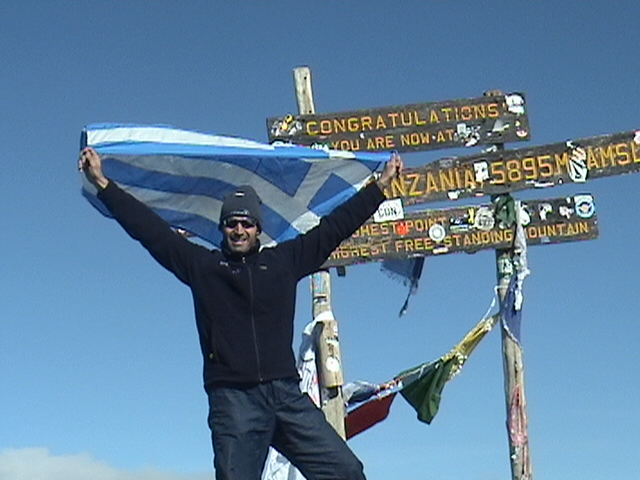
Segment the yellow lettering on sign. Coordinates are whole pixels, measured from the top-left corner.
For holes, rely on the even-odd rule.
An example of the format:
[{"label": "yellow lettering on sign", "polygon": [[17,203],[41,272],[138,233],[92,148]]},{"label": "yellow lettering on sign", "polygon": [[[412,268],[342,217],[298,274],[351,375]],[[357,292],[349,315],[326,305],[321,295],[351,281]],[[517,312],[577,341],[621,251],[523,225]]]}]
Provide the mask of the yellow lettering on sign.
[{"label": "yellow lettering on sign", "polygon": [[376,129],[386,129],[387,127],[387,126],[384,119],[385,118],[378,114],[376,124]]},{"label": "yellow lettering on sign", "polygon": [[459,188],[456,184],[455,177],[453,169],[448,169],[446,170],[441,170],[437,173],[439,173],[439,177],[440,185],[442,190],[453,190]]},{"label": "yellow lettering on sign", "polygon": [[308,135],[316,135],[318,134],[317,125],[317,121],[308,121],[306,124],[306,131]]},{"label": "yellow lettering on sign", "polygon": [[403,126],[411,126],[414,124],[413,117],[413,112],[400,112],[400,121]]},{"label": "yellow lettering on sign", "polygon": [[533,157],[527,157],[522,160],[522,168],[524,172],[524,178],[527,180],[534,180],[538,178],[538,172],[536,159]]},{"label": "yellow lettering on sign", "polygon": [[331,141],[331,148],[337,150],[342,150],[357,151],[361,149],[361,143],[360,139],[341,139],[343,140]]},{"label": "yellow lettering on sign", "polygon": [[504,170],[504,161],[495,161],[490,164],[491,176],[493,180],[493,183],[498,184],[502,184],[506,183],[506,174]]},{"label": "yellow lettering on sign", "polygon": [[387,150],[393,149],[395,148],[395,144],[394,140],[393,135],[387,135],[383,138],[385,139],[385,144],[384,148]]},{"label": "yellow lettering on sign", "polygon": [[448,122],[452,121],[452,117],[453,109],[454,108],[448,107],[441,109],[444,114],[445,114],[446,121]]},{"label": "yellow lettering on sign", "polygon": [[551,162],[551,156],[546,154],[545,155],[541,155],[537,157],[538,170],[541,178],[553,177],[553,165]]},{"label": "yellow lettering on sign", "polygon": [[487,105],[487,113],[490,118],[497,118],[500,116],[500,112],[499,105],[496,103],[491,103]]},{"label": "yellow lettering on sign", "polygon": [[400,134],[401,146],[416,146],[424,144],[430,144],[430,135],[426,132],[414,132],[407,134]]},{"label": "yellow lettering on sign", "polygon": [[435,110],[431,110],[430,115],[430,120],[429,118],[430,123],[440,123],[437,112]]},{"label": "yellow lettering on sign", "polygon": [[560,154],[556,153],[554,155],[555,164],[556,168],[555,172],[558,176],[564,173],[568,172],[569,153],[566,151]]},{"label": "yellow lettering on sign", "polygon": [[[334,133],[346,132],[347,130],[347,119],[334,119],[334,123],[333,128]],[[354,119],[350,118],[349,120],[355,120],[357,123],[357,119],[353,118]]]},{"label": "yellow lettering on sign", "polygon": [[391,194],[387,196],[390,198],[403,197],[407,197],[407,185],[405,175],[401,175],[393,179],[390,186],[390,190]]},{"label": "yellow lettering on sign", "polygon": [[332,133],[332,129],[331,122],[330,120],[321,120],[320,123],[320,132],[325,135],[328,135]]},{"label": "yellow lettering on sign", "polygon": [[412,173],[407,175],[407,179],[411,181],[408,194],[410,196],[421,196],[424,192],[419,189],[419,185],[421,177],[420,173]]},{"label": "yellow lettering on sign", "polygon": [[601,159],[601,164],[602,168],[606,168],[608,163],[611,167],[616,166],[616,162],[613,145],[608,145],[605,147],[597,147],[597,150]]},{"label": "yellow lettering on sign", "polygon": [[564,224],[557,224],[556,226],[560,236],[564,236],[565,234],[565,229],[566,225]]},{"label": "yellow lettering on sign", "polygon": [[618,159],[617,161],[619,165],[626,165],[631,163],[631,157],[627,148],[628,147],[626,143],[620,143],[615,145],[616,151],[616,156]]},{"label": "yellow lettering on sign", "polygon": [[477,185],[474,171],[470,168],[465,168],[464,173],[464,188],[469,189],[475,189]]},{"label": "yellow lettering on sign", "polygon": [[584,221],[582,221],[578,223],[578,229],[579,233],[589,233],[590,230],[588,222]]},{"label": "yellow lettering on sign", "polygon": [[434,176],[432,172],[428,171],[426,175],[426,193],[428,194],[432,193],[436,193],[439,191],[437,183]]},{"label": "yellow lettering on sign", "polygon": [[473,119],[473,111],[471,107],[469,106],[462,106],[460,109],[460,118],[463,120],[468,121]]},{"label": "yellow lettering on sign", "polygon": [[599,167],[600,166],[599,164],[593,148],[588,148],[587,151],[587,166],[589,170],[595,169]]}]

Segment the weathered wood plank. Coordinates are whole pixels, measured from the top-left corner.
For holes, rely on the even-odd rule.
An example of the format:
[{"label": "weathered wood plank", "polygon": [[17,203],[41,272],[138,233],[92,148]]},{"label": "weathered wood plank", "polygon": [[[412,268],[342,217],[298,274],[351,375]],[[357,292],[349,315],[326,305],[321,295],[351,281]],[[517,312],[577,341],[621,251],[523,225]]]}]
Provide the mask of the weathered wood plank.
[{"label": "weathered wood plank", "polygon": [[405,205],[445,200],[454,200],[466,197],[501,194],[520,190],[547,187],[570,183],[583,183],[591,179],[640,171],[640,130],[585,138],[564,142],[511,150],[505,150],[444,159],[418,167],[405,169],[401,177],[394,181],[386,193],[389,198],[402,197]]},{"label": "weathered wood plank", "polygon": [[[419,256],[431,256],[463,252],[472,253],[486,249],[508,248],[512,245],[515,229],[504,225],[495,211],[494,204],[430,210],[406,213],[403,219],[379,222],[368,221],[334,251],[324,266],[329,267],[349,265],[386,259],[404,259]],[[569,197],[521,202],[530,219],[525,228],[528,245],[540,245],[596,239],[599,235],[594,199],[589,193]]]},{"label": "weathered wood plank", "polygon": [[288,115],[266,119],[270,142],[278,140],[304,145],[326,145],[334,149],[380,151],[395,150],[401,152],[428,150],[493,143],[529,140],[529,126],[525,108],[525,99],[521,93],[505,95],[484,96],[476,98],[375,108],[371,109],[312,115]]}]

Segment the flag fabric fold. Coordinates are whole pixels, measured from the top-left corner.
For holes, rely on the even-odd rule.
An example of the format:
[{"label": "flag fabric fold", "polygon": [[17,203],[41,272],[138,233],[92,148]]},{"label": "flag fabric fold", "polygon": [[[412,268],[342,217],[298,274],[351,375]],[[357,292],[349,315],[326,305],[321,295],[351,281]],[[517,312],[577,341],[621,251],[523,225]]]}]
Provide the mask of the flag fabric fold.
[{"label": "flag fabric fold", "polygon": [[399,317],[401,317],[407,312],[409,304],[410,297],[417,292],[419,281],[421,277],[424,265],[425,257],[417,257],[410,259],[403,260],[391,259],[387,259],[382,262],[381,269],[385,274],[391,278],[400,282],[405,286],[409,288],[406,299],[399,312]]},{"label": "flag fabric fold", "polygon": [[501,304],[501,322],[504,329],[509,336],[520,345],[521,341],[520,335],[521,331],[522,307],[524,299],[523,286],[524,280],[530,273],[528,266],[528,257],[526,237],[524,227],[530,222],[530,217],[528,213],[524,208],[522,202],[511,199],[513,204],[515,231],[513,246],[513,256],[512,260],[514,269],[504,298]]},{"label": "flag fabric fold", "polygon": [[450,352],[435,361],[427,362],[400,373],[392,380],[375,388],[368,387],[361,392],[370,391],[369,398],[359,397],[360,402],[349,406],[346,419],[347,433],[348,439],[380,422],[388,416],[391,405],[398,391],[416,411],[419,420],[430,424],[438,412],[443,390],[447,382],[457,375],[469,356],[480,342],[499,320],[499,313],[492,316],[485,315]]},{"label": "flag fabric fold", "polygon": [[400,392],[405,399],[416,411],[420,421],[430,423],[438,412],[443,390],[447,382],[461,371],[462,366],[479,343],[493,327],[498,320],[499,314],[483,319],[449,352],[437,360],[419,366],[401,373],[397,378],[401,381],[403,386]]},{"label": "flag fabric fold", "polygon": [[[219,213],[224,195],[239,185],[250,184],[256,189],[263,202],[263,244],[282,242],[310,229],[324,216],[355,193],[388,158],[388,154],[342,151],[286,145],[269,145],[249,140],[184,130],[161,125],[109,124],[94,124],[86,126],[81,135],[81,148],[88,146],[95,148],[103,159],[103,169],[106,176],[151,208],[175,228],[184,230],[218,247],[222,238],[218,229]],[[83,177],[83,194],[102,214],[109,215],[97,197],[95,188]]]}]

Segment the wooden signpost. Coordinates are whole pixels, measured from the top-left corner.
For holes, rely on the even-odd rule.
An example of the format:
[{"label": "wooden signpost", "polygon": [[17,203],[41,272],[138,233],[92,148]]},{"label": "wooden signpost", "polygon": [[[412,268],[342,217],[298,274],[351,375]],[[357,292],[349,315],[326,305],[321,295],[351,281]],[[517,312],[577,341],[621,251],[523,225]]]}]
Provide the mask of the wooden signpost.
[{"label": "wooden signpost", "polygon": [[591,179],[640,171],[640,130],[586,138],[571,141],[514,150],[505,150],[444,159],[415,168],[406,168],[399,180],[393,182],[387,194],[389,198],[401,197],[405,205],[499,194],[527,189],[542,188],[572,183],[582,183]]},{"label": "wooden signpost", "polygon": [[325,145],[332,149],[405,152],[469,146],[492,143],[529,140],[529,129],[524,96],[519,93],[454,100],[443,102],[424,103],[315,115],[289,115],[266,119],[270,142],[284,141],[302,145]]},{"label": "wooden signpost", "polygon": [[[640,171],[640,131],[631,131],[514,150],[503,150],[504,142],[529,140],[529,127],[523,94],[503,94],[496,90],[480,98],[427,103],[316,115],[311,92],[310,70],[305,66],[293,70],[300,114],[269,118],[267,124],[270,140],[309,145],[321,145],[336,149],[410,152],[443,148],[492,144],[493,151],[439,160],[416,168],[406,168],[385,192],[388,199],[375,216],[335,250],[325,264],[325,268],[389,259],[403,259],[491,249],[496,251],[499,294],[503,300],[510,278],[515,274],[513,262],[513,199],[508,195],[515,191],[584,182],[591,179]],[[599,235],[594,199],[589,193],[559,198],[523,202],[524,228],[529,246],[595,239]],[[331,424],[344,437],[344,407],[341,394],[342,372],[336,322],[331,311],[329,273],[324,270],[312,276],[313,314],[324,325],[320,351],[321,386],[324,392],[323,408]],[[513,480],[531,480],[533,475],[527,434],[522,347],[503,329],[503,357],[511,468]],[[484,196],[492,196],[492,204],[407,212],[404,207],[421,203]],[[323,350],[324,342],[332,348]]]},{"label": "wooden signpost", "polygon": [[[346,438],[345,420],[346,414],[346,409],[342,394],[342,386],[344,382],[338,331],[338,323],[333,314],[331,303],[331,286],[329,270],[322,270],[311,275],[312,305],[312,315],[317,324],[314,330],[317,349],[317,369],[319,373],[319,384],[321,407],[327,420],[342,438]],[[294,79],[298,109],[301,114],[314,114],[315,108],[312,91],[310,70],[306,67],[301,67],[294,70]]]},{"label": "wooden signpost", "polygon": [[[402,219],[377,222],[373,220],[368,221],[334,251],[324,266],[329,267],[344,266],[387,259],[404,259],[420,256],[430,256],[461,252],[472,253],[487,249],[507,249],[512,246],[514,237],[514,226],[506,224],[495,211],[495,205],[481,205],[433,210],[426,210],[406,213]],[[528,220],[524,227],[528,245],[541,245],[594,239],[598,237],[598,227],[594,199],[588,194],[544,200],[531,200],[522,203]],[[505,205],[503,213],[508,209]]]}]

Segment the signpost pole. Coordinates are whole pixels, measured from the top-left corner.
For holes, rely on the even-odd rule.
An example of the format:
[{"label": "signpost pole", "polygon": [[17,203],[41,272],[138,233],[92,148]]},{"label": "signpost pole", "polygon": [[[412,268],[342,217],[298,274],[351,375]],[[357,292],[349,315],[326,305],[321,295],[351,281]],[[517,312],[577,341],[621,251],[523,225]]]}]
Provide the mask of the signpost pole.
[{"label": "signpost pole", "polygon": [[[509,333],[503,324],[501,329],[506,410],[506,422],[509,446],[510,461],[513,480],[532,480],[532,468],[528,437],[527,413],[524,383],[524,369],[523,354],[521,346]],[[496,258],[498,289],[501,304],[506,296],[512,275],[515,275],[512,259],[512,250],[496,250]]]},{"label": "signpost pole", "polygon": [[[343,376],[338,334],[338,323],[334,318],[331,306],[331,294],[330,275],[328,270],[322,270],[312,275],[311,279],[312,299],[312,312],[314,320],[319,321],[314,332],[317,344],[317,363],[319,374],[320,396],[322,404],[322,409],[328,421],[342,438],[346,438],[345,427],[345,408],[342,394]],[[315,114],[311,83],[311,73],[309,67],[299,67],[294,69],[294,80],[299,114]]]},{"label": "signpost pole", "polygon": [[[510,461],[513,480],[532,480],[532,469],[529,448],[526,402],[524,386],[524,367],[522,351],[520,344],[508,331],[506,326],[502,323],[501,333],[502,343],[506,414],[506,422],[508,437]],[[505,300],[512,276],[516,274],[513,261],[514,250],[512,246],[510,249],[499,249],[495,251],[498,293],[501,304],[500,310],[501,318],[505,307]],[[484,95],[500,95],[501,91],[490,91]],[[504,150],[504,143],[494,144],[498,150]]]}]

